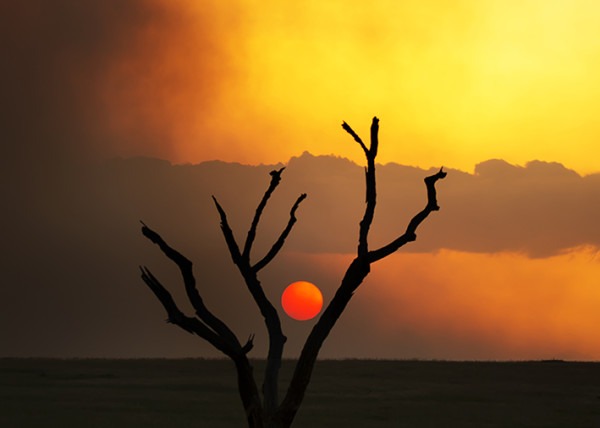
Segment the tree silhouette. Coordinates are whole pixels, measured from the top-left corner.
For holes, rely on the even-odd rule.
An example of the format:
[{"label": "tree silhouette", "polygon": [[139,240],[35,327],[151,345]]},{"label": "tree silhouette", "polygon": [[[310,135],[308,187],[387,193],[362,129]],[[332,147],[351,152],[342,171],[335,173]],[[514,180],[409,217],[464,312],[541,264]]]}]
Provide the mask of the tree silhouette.
[{"label": "tree silhouette", "polygon": [[250,256],[260,218],[270,197],[280,183],[283,168],[271,172],[271,182],[257,208],[243,247],[239,246],[228,223],[227,214],[213,195],[213,200],[220,217],[220,226],[230,254],[264,319],[269,339],[268,354],[262,387],[262,400],[247,355],[253,347],[253,335],[242,345],[233,331],[207,308],[197,288],[191,261],[167,244],[161,236],[143,223],[142,232],[145,237],[159,246],[164,255],[177,265],[181,273],[187,296],[195,311],[195,317],[187,316],[180,310],[169,292],[147,267],[141,267],[141,277],[162,304],[168,315],[168,321],[191,333],[199,336],[229,357],[234,362],[237,372],[238,388],[250,428],[279,428],[290,427],[302,401],[321,347],[356,290],[369,273],[371,264],[388,256],[407,243],[416,240],[416,230],[432,211],[438,211],[435,183],[447,175],[443,170],[425,178],[427,201],[425,208],[412,218],[403,234],[382,247],[369,250],[368,237],[376,206],[376,190],[375,161],[378,149],[379,120],[374,116],[370,130],[370,147],[366,145],[347,123],[342,124],[343,129],[360,145],[367,159],[366,174],[366,208],[359,226],[357,255],[347,269],[338,289],[309,334],[301,352],[286,393],[280,402],[278,395],[278,378],[286,337],[283,333],[278,312],[266,296],[257,274],[273,260],[283,246],[296,221],[295,213],[307,194],[301,194],[292,207],[287,225],[266,255],[256,263],[251,263]]}]

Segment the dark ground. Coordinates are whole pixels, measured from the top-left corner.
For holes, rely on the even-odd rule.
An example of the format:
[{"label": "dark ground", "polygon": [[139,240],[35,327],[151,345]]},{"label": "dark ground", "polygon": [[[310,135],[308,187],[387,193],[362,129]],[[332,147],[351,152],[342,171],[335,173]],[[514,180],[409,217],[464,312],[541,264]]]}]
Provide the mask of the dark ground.
[{"label": "dark ground", "polygon": [[[391,427],[545,427],[600,427],[600,363],[550,362],[470,362],[380,361],[319,361],[306,398],[293,427],[366,427],[370,428]],[[244,417],[237,393],[233,365],[227,360],[88,360],[0,359],[0,427],[113,427],[201,427],[220,428],[245,426]],[[284,364],[283,382],[290,376],[291,361]],[[255,363],[257,372],[262,371],[261,361]]]}]

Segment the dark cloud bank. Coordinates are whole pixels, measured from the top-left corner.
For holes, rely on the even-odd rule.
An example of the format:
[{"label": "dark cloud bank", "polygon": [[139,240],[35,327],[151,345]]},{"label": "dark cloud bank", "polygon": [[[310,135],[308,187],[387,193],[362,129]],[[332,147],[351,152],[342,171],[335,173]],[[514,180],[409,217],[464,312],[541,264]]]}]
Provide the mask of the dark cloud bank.
[{"label": "dark cloud bank", "polygon": [[[264,335],[260,317],[231,262],[218,227],[218,219],[210,197],[213,193],[226,209],[238,240],[244,238],[255,208],[268,183],[270,170],[278,166],[248,166],[218,162],[176,166],[155,159],[128,159],[71,169],[61,175],[47,177],[23,199],[9,194],[3,221],[2,294],[0,301],[0,356],[216,356],[210,346],[164,323],[164,311],[139,279],[138,265],[147,265],[184,300],[176,269],[139,233],[141,219],[194,261],[203,295],[214,310],[232,325],[241,337],[257,332],[257,357],[264,352]],[[433,251],[442,248],[479,252],[517,251],[536,257],[549,256],[580,245],[600,246],[597,220],[600,216],[600,173],[583,177],[555,163],[531,162],[525,167],[512,166],[498,159],[479,164],[474,175],[450,169],[447,179],[439,183],[439,202],[442,208],[423,224],[417,241],[402,251]],[[298,211],[298,221],[281,255],[263,273],[264,286],[276,303],[285,284],[301,278],[321,283],[326,298],[331,295],[342,273],[315,266],[305,254],[354,252],[357,241],[357,225],[364,207],[363,168],[344,159],[304,155],[290,160],[280,186],[269,205],[259,231],[254,257],[262,256],[286,224],[291,205],[301,191],[310,195]],[[379,198],[371,243],[381,245],[401,233],[411,216],[425,204],[423,177],[433,172],[395,164],[378,167]],[[379,356],[377,346],[384,346],[388,355],[395,355],[389,340],[370,344],[368,299],[356,298],[322,353],[326,356]],[[284,320],[291,356],[296,352],[311,325]],[[356,345],[356,335],[365,331],[364,341]],[[398,341],[398,350],[407,345]]]}]

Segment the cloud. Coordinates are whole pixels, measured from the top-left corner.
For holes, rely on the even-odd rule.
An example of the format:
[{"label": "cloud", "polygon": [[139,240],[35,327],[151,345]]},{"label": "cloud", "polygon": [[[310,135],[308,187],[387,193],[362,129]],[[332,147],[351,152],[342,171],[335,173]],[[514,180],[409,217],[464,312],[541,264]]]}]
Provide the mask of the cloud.
[{"label": "cloud", "polygon": [[[418,232],[419,239],[406,247],[406,251],[432,251],[442,248],[473,252],[521,252],[534,257],[553,255],[570,248],[585,245],[600,246],[600,233],[596,225],[600,210],[600,202],[596,196],[600,190],[600,174],[594,174],[583,177],[559,164],[533,161],[524,166],[514,166],[500,160],[490,160],[477,165],[474,175],[450,169],[447,179],[438,183],[438,199],[442,210],[431,215]],[[305,155],[291,160],[284,185],[295,189],[304,189],[309,195],[306,205],[302,207],[301,238],[293,242],[299,250],[312,252],[346,252],[354,248],[356,240],[356,225],[363,211],[363,176],[359,167],[344,160],[324,157],[318,158]],[[393,164],[378,167],[378,205],[372,231],[371,246],[382,246],[403,232],[408,222],[425,204],[425,190],[422,179],[434,172]]]},{"label": "cloud", "polygon": [[517,251],[533,256],[541,257],[559,253],[569,248],[584,245],[600,245],[600,238],[595,220],[600,212],[600,201],[595,197],[600,183],[600,174],[594,174],[582,177],[558,163],[530,162],[523,167],[510,165],[500,160],[492,160],[477,165],[474,175],[457,175],[453,183],[450,179],[446,188],[440,191],[444,201],[445,213],[440,219],[433,221],[431,233],[438,246],[476,252]]},{"label": "cloud", "polygon": [[[243,240],[259,199],[268,185],[269,171],[282,165],[251,166],[212,161],[198,165],[175,165],[155,159],[139,158],[86,165],[86,169],[66,171],[64,177],[49,176],[24,207],[8,194],[4,211],[3,256],[0,261],[4,284],[0,306],[0,339],[5,345],[5,355],[80,356],[218,356],[209,346],[164,323],[164,311],[139,279],[138,265],[147,265],[169,288],[189,312],[177,269],[140,234],[140,218],[193,261],[204,300],[243,337],[257,332],[256,357],[266,345],[261,319],[229,257],[210,196],[214,194],[226,210],[237,240]],[[580,176],[560,165],[536,162],[520,167],[498,160],[481,163],[473,175],[449,169],[449,176],[438,184],[440,211],[432,214],[422,226],[417,240],[394,257],[376,264],[322,353],[329,357],[528,358],[561,356],[595,358],[600,355],[589,337],[596,319],[583,303],[595,300],[592,284],[597,268],[594,252],[600,241],[594,230],[598,212],[599,175]],[[301,191],[309,194],[297,212],[298,220],[280,257],[262,272],[264,288],[277,306],[284,286],[298,278],[316,282],[322,287],[326,300],[332,295],[357,244],[358,223],[364,208],[363,168],[344,159],[305,154],[289,161],[280,185],[264,213],[252,257],[257,261],[271,246],[287,222],[291,205]],[[390,163],[378,167],[379,199],[371,242],[374,247],[395,238],[425,202],[424,176],[431,172]],[[296,355],[311,325],[284,321],[289,338],[288,355]],[[565,324],[560,340],[548,333],[537,352],[527,345],[547,324]],[[505,337],[499,341],[489,336],[500,329]],[[569,337],[581,337],[581,345],[575,346]],[[589,250],[567,250],[587,245]],[[357,331],[369,332],[357,338]]]}]

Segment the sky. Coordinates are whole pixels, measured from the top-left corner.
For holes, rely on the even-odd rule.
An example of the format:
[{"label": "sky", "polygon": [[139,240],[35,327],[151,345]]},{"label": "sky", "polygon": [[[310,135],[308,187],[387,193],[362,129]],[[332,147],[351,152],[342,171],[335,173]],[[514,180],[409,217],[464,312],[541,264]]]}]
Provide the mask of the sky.
[{"label": "sky", "polygon": [[[395,237],[425,199],[421,179],[431,167],[446,166],[452,173],[438,186],[441,211],[431,214],[415,244],[377,264],[322,353],[329,357],[492,359],[600,359],[600,342],[594,335],[600,311],[597,217],[600,210],[599,122],[594,115],[600,108],[600,7],[594,0],[331,1],[205,1],[127,0],[123,1],[29,0],[0,4],[0,47],[6,60],[0,70],[0,126],[3,132],[2,193],[8,202],[4,210],[3,318],[30,314],[18,328],[4,320],[0,339],[9,345],[0,356],[213,356],[209,346],[191,344],[163,323],[161,311],[138,283],[137,264],[161,262],[139,238],[137,220],[150,218],[202,257],[221,250],[208,276],[234,278],[218,233],[218,223],[209,207],[211,193],[223,194],[232,216],[239,215],[239,235],[266,185],[259,177],[273,165],[288,164],[290,192],[314,189],[298,216],[301,238],[294,242],[264,279],[278,285],[311,276],[327,297],[354,248],[362,204],[363,152],[339,127],[343,119],[366,138],[372,116],[380,117],[380,203],[372,235],[376,243]],[[213,292],[215,303],[242,329],[245,322]],[[288,346],[293,357],[309,324],[287,326],[299,337]],[[209,238],[192,245],[183,224]],[[282,200],[273,206],[281,222],[289,208]],[[273,216],[266,235],[275,234],[278,220]],[[322,232],[343,225],[334,238]]]}]

